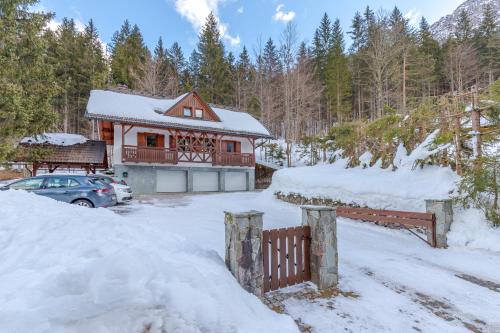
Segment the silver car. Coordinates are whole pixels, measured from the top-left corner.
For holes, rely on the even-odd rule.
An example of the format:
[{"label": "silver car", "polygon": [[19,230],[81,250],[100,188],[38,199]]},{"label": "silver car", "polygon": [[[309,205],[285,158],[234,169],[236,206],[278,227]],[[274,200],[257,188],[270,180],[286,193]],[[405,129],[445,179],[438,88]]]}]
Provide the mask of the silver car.
[{"label": "silver car", "polygon": [[50,197],[56,200],[86,207],[107,207],[114,206],[117,202],[116,195],[112,186],[91,177],[76,175],[45,175],[22,179],[0,188],[0,190],[16,189],[29,191],[39,195]]}]

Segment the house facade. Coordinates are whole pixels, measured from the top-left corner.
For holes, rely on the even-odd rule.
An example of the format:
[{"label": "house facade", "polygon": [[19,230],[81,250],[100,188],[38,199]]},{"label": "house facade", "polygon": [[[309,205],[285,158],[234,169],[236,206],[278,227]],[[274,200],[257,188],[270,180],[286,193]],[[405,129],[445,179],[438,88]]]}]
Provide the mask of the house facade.
[{"label": "house facade", "polygon": [[112,165],[116,176],[124,178],[134,189],[136,193],[200,192],[209,191],[246,191],[255,189],[255,140],[259,138],[271,138],[269,132],[250,114],[213,107],[205,103],[196,92],[186,93],[174,99],[164,99],[104,90],[93,90],[89,99],[86,116],[93,121],[98,138],[106,141]]}]

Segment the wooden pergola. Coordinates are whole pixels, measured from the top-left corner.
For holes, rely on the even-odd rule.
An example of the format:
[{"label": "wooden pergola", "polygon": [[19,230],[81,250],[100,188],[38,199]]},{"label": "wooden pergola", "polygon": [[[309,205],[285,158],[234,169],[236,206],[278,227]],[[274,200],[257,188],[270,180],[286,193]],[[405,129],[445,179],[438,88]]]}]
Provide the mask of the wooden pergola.
[{"label": "wooden pergola", "polygon": [[[83,143],[71,145],[57,145],[44,143],[42,144],[32,144],[24,143],[20,145],[19,154],[15,161],[16,162],[32,163],[33,167],[31,172],[34,177],[40,169],[47,169],[51,174],[58,169],[67,168],[85,170],[86,173],[96,173],[96,169],[104,169],[108,168],[108,161],[105,141],[89,140]],[[43,152],[39,158],[34,157],[34,150]]]}]

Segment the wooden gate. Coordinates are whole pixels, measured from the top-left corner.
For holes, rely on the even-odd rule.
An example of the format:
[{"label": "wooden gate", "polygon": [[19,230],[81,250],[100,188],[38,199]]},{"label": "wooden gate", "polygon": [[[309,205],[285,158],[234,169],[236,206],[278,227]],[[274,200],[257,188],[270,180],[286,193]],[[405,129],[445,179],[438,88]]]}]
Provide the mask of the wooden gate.
[{"label": "wooden gate", "polygon": [[265,293],[266,292],[311,280],[310,263],[310,226],[302,226],[300,227],[287,228],[268,230],[264,230],[263,235],[262,242],[264,274],[263,288]]},{"label": "wooden gate", "polygon": [[[413,234],[433,247],[436,247],[436,225],[435,216],[433,213],[411,212],[405,211],[383,210],[364,208],[342,207],[337,207],[336,212],[337,216],[342,217],[365,221],[376,222],[391,224],[391,223],[401,225]],[[419,227],[427,229],[431,234],[429,241],[423,238],[409,228],[410,227]]]}]

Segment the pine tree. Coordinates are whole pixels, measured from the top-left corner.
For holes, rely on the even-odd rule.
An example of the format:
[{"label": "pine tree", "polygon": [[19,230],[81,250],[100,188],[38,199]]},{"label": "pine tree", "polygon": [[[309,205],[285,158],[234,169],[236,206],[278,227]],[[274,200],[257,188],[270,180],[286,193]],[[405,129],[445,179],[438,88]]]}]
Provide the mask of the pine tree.
[{"label": "pine tree", "polygon": [[500,71],[500,31],[496,22],[495,14],[492,5],[489,3],[485,5],[483,19],[478,29],[475,39],[476,46],[479,52],[480,64],[487,77],[487,81],[490,86],[493,83],[495,78]]},{"label": "pine tree", "polygon": [[328,59],[326,71],[326,93],[330,107],[329,109],[336,114],[337,122],[342,122],[344,118],[348,113],[351,108],[351,103],[350,99],[351,95],[351,79],[348,64],[348,60],[345,54],[345,46],[343,32],[340,25],[340,21],[336,19],[332,28],[332,46],[328,54]]},{"label": "pine tree", "polygon": [[328,53],[332,46],[332,32],[331,21],[327,14],[328,13],[324,13],[319,26],[316,31],[314,40],[313,53],[315,61],[316,67],[316,72],[320,81],[324,84],[326,83],[325,69],[326,69],[328,59]]},{"label": "pine tree", "polygon": [[467,12],[463,9],[459,12],[459,16],[457,20],[457,24],[455,30],[455,36],[459,43],[469,42],[472,38],[473,34],[472,24],[470,20],[470,18]]},{"label": "pine tree", "polygon": [[347,32],[351,36],[352,42],[350,47],[352,79],[354,101],[355,118],[361,118],[363,113],[363,81],[364,77],[363,72],[364,67],[361,52],[366,44],[366,39],[365,41],[366,34],[364,30],[364,22],[363,18],[359,12],[356,12],[351,24],[351,31]]},{"label": "pine tree", "polygon": [[422,97],[426,96],[437,95],[439,92],[439,84],[444,78],[443,71],[442,73],[443,63],[441,49],[438,42],[434,38],[430,30],[430,27],[426,19],[422,16],[419,26],[418,35],[417,33],[418,50],[416,56],[416,64],[419,78],[417,79],[419,87],[418,88]]},{"label": "pine tree", "polygon": [[190,55],[189,61],[188,63],[188,67],[186,71],[187,75],[185,77],[185,86],[188,91],[193,90],[199,90],[199,86],[200,68],[200,57],[199,53],[195,50],[193,50]]},{"label": "pine tree", "polygon": [[247,109],[251,96],[251,83],[253,79],[253,70],[249,55],[247,50],[245,46],[239,56],[236,66],[235,95],[236,107],[241,110]]},{"label": "pine tree", "polygon": [[52,67],[47,58],[48,39],[43,34],[44,29],[51,16],[32,12],[29,7],[37,2],[32,0],[12,0],[0,2],[0,124],[0,161],[7,161],[13,155],[18,140],[24,136],[40,134],[51,129],[57,120],[57,115],[52,111],[51,102],[54,92],[55,80]]},{"label": "pine tree", "polygon": [[280,61],[278,52],[274,44],[273,39],[269,38],[265,45],[264,49],[263,60],[263,64],[265,76],[267,80],[272,80],[281,72],[282,68]]},{"label": "pine tree", "polygon": [[85,28],[83,34],[84,60],[85,71],[89,74],[91,83],[89,88],[101,88],[105,85],[108,73],[103,48],[96,28],[92,19],[91,19]]},{"label": "pine tree", "polygon": [[189,91],[187,84],[185,75],[187,74],[186,61],[182,50],[180,46],[177,42],[174,42],[168,50],[168,54],[170,63],[172,67],[173,73],[177,79],[177,95],[183,92]]},{"label": "pine tree", "polygon": [[129,21],[126,19],[120,30],[116,32],[113,36],[111,47],[111,67],[113,82],[119,84],[126,84],[130,89],[135,89],[135,81],[144,74],[141,68],[141,64],[145,63],[146,57],[150,54],[144,43],[139,27],[135,24],[131,29]]},{"label": "pine tree", "polygon": [[[406,115],[407,111],[408,77],[409,75],[408,68],[410,61],[409,56],[411,52],[415,50],[414,47],[413,37],[409,27],[408,21],[401,12],[398,7],[395,6],[389,18],[389,24],[393,37],[395,45],[399,45],[400,52],[397,59],[398,65],[391,82],[396,91],[395,95],[402,113]],[[401,86],[400,90],[396,88]]]},{"label": "pine tree", "polygon": [[199,40],[197,48],[197,52],[199,56],[199,75],[197,81],[199,93],[206,101],[218,104],[224,104],[229,101],[230,73],[230,69],[227,61],[225,58],[225,49],[221,39],[217,20],[214,15],[210,12],[199,36]]}]

